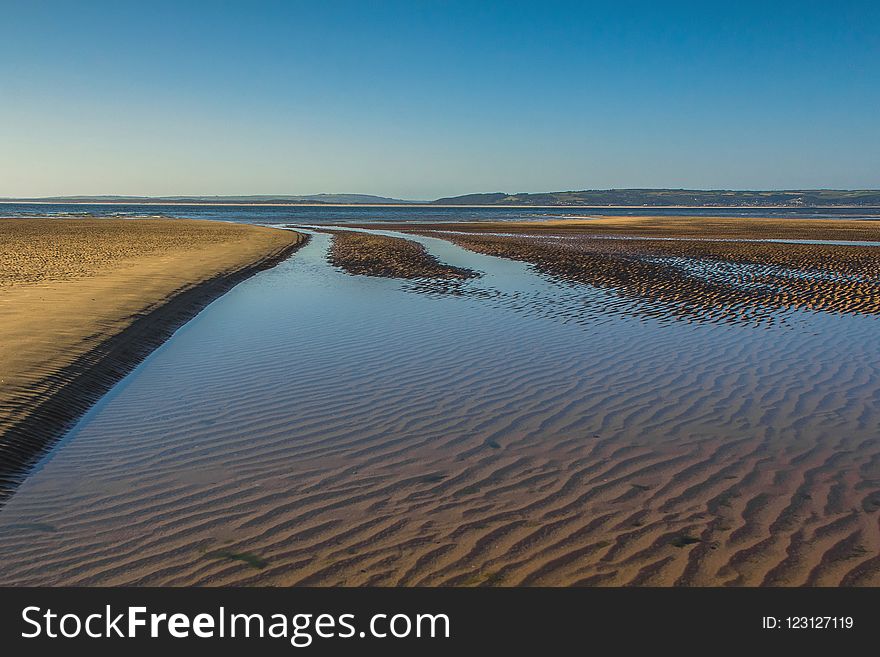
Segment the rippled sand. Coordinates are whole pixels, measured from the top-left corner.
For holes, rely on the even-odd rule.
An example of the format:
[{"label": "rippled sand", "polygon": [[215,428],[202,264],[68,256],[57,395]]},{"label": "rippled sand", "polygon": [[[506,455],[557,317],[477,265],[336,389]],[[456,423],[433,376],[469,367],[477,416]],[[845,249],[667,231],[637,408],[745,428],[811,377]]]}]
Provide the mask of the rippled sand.
[{"label": "rippled sand", "polygon": [[334,230],[322,230],[334,236],[327,256],[330,263],[351,274],[408,279],[426,278],[439,279],[459,279],[473,277],[476,273],[469,270],[445,265],[436,258],[427,253],[424,247],[413,241],[400,238],[354,231]]},{"label": "rippled sand", "polygon": [[584,236],[518,236],[428,232],[423,234],[436,234],[476,252],[528,262],[544,273],[566,280],[606,289],[642,302],[649,310],[661,309],[670,314],[698,321],[771,321],[780,317],[779,311],[806,309],[840,313],[880,314],[880,248],[874,247],[779,243],[601,239]]},{"label": "rippled sand", "polygon": [[874,315],[789,308],[774,322],[691,321],[669,312],[665,302],[543,273],[530,264],[473,253],[436,238],[415,237],[432,255],[449,265],[482,273],[461,281],[401,280],[346,274],[328,264],[331,236],[318,234],[292,259],[237,286],[174,336],[96,407],[26,482],[0,513],[1,584],[463,585],[879,585],[880,574],[880,341]]},{"label": "rippled sand", "polygon": [[13,490],[25,469],[44,448],[141,359],[204,306],[239,281],[286,256],[299,242],[297,233],[229,223],[163,219],[136,219],[31,218],[27,219],[0,219],[0,392],[0,503]]}]

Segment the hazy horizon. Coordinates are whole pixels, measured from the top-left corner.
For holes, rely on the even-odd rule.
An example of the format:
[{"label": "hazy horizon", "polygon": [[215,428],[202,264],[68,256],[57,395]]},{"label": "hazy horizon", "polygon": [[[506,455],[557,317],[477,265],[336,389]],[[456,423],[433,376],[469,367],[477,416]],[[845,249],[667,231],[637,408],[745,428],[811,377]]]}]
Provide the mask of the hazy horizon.
[{"label": "hazy horizon", "polygon": [[142,6],[105,2],[11,3],[0,26],[0,197],[100,196],[197,196],[311,195],[327,188],[417,201],[480,192],[538,192],[613,188],[773,190],[880,188],[880,66],[880,7],[870,2],[741,4],[720,7],[697,3],[508,3],[498,6],[439,3],[234,3],[212,12],[203,5],[160,2]]}]

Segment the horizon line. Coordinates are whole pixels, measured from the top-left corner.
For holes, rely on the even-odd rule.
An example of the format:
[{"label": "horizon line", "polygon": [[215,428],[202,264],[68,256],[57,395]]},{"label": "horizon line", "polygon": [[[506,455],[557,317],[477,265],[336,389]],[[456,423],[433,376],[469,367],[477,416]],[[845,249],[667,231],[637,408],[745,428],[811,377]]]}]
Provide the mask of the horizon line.
[{"label": "horizon line", "polygon": [[451,199],[472,196],[533,196],[562,194],[633,192],[758,193],[803,193],[828,192],[851,193],[855,192],[880,193],[880,188],[862,187],[845,188],[837,187],[739,188],[655,187],[611,187],[607,188],[590,188],[528,192],[524,191],[508,192],[501,190],[452,194],[437,197],[431,200],[395,197],[382,194],[358,192],[325,192],[298,194],[284,193],[252,194],[248,193],[212,194],[60,194],[21,196],[0,196],[0,202],[14,202],[45,201],[59,199],[137,199],[150,200],[181,199],[262,199],[309,200],[322,197],[369,197],[414,203],[430,203],[445,199]]}]

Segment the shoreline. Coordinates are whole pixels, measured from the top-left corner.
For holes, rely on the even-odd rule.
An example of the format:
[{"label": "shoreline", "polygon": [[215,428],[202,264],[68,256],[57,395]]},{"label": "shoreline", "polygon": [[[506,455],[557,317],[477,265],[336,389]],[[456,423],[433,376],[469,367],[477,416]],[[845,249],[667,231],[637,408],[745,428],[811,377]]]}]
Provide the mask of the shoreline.
[{"label": "shoreline", "polygon": [[320,232],[331,235],[331,244],[328,256],[329,263],[348,274],[401,279],[461,280],[478,276],[477,272],[442,263],[428,252],[422,245],[408,239],[351,231],[321,229]]},{"label": "shoreline", "polygon": [[[116,320],[93,335],[80,335],[78,341],[67,345],[73,353],[63,354],[63,344],[47,356],[35,377],[28,371],[20,377],[25,385],[15,386],[4,380],[7,390],[0,391],[0,507],[11,496],[30,470],[82,416],[97,401],[182,326],[197,315],[209,304],[246,279],[285,260],[308,241],[307,235],[286,230],[290,239],[274,239],[255,257],[243,262],[228,262],[200,279],[185,281],[159,298],[143,297],[138,312],[127,314],[120,308]],[[104,276],[126,276],[123,282],[138,285],[137,263],[127,263],[110,272],[55,285],[56,290],[75,285],[85,287]],[[160,266],[170,269],[169,256],[161,254],[154,258]],[[51,292],[51,285],[30,285],[40,294]],[[229,242],[225,255],[238,252],[236,242]],[[184,251],[179,259],[199,256],[198,251]],[[66,355],[72,358],[63,366],[55,367]],[[0,286],[0,302],[8,301],[3,295],[4,289]],[[187,223],[191,220],[157,220]],[[8,375],[14,384],[16,371]],[[260,227],[260,231],[277,229]],[[40,221],[36,218],[21,221]]]},{"label": "shoreline", "polygon": [[880,241],[880,219],[818,219],[769,217],[667,216],[605,216],[594,218],[571,217],[524,221],[411,222],[407,223],[374,221],[347,224],[354,228],[387,230],[391,228],[403,232],[432,231],[482,233],[507,233],[516,232],[533,235],[586,235],[615,237],[666,238],[735,239],[739,238],[776,239],[809,239],[859,241]]},{"label": "shoreline", "polygon": [[[431,240],[418,242],[439,260],[485,274],[467,282],[400,282],[348,276],[331,265],[328,236],[310,227],[316,238],[297,258],[218,301],[107,396],[34,468],[0,514],[0,557],[6,561],[6,585],[175,586],[274,586],[869,585],[877,583],[878,509],[875,379],[878,352],[873,319],[797,308],[816,298],[838,304],[880,296],[860,293],[849,275],[865,273],[880,284],[877,259],[863,249],[848,254],[814,246],[758,245],[472,237],[477,249],[524,263],[515,265]],[[399,241],[352,245],[379,270],[414,264]],[[804,284],[783,274],[807,266]]]},{"label": "shoreline", "polygon": [[816,205],[812,206],[770,205],[753,206],[731,205],[692,206],[688,205],[543,205],[503,204],[443,204],[423,203],[377,204],[359,203],[243,203],[221,202],[170,202],[148,201],[30,201],[0,200],[0,205],[73,205],[142,206],[245,207],[341,207],[345,208],[362,207],[429,208],[532,209],[637,209],[641,210],[662,209],[705,210],[812,210],[847,209],[880,210],[880,206],[872,205]]}]

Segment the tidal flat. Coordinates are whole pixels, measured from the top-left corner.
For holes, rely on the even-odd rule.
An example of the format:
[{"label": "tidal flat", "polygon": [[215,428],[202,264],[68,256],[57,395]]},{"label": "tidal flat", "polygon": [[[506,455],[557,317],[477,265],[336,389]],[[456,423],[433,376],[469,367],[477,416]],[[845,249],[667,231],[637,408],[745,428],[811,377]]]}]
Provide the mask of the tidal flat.
[{"label": "tidal flat", "polygon": [[[312,237],[295,255],[241,282],[187,323],[99,401],[25,479],[0,511],[0,584],[525,586],[530,585],[879,585],[880,576],[880,329],[877,316],[879,247],[876,222],[810,222],[812,240],[866,242],[862,246],[728,240],[803,240],[804,228],[776,221],[753,231],[728,226],[628,227],[623,235],[610,226],[374,224],[356,238],[299,227]],[[370,271],[346,267],[345,252]]]},{"label": "tidal flat", "polygon": [[39,457],[84,412],[149,353],[210,302],[241,281],[285,258],[304,241],[300,234],[231,223],[160,218],[29,217],[25,218],[0,218],[0,392],[0,505]]}]

